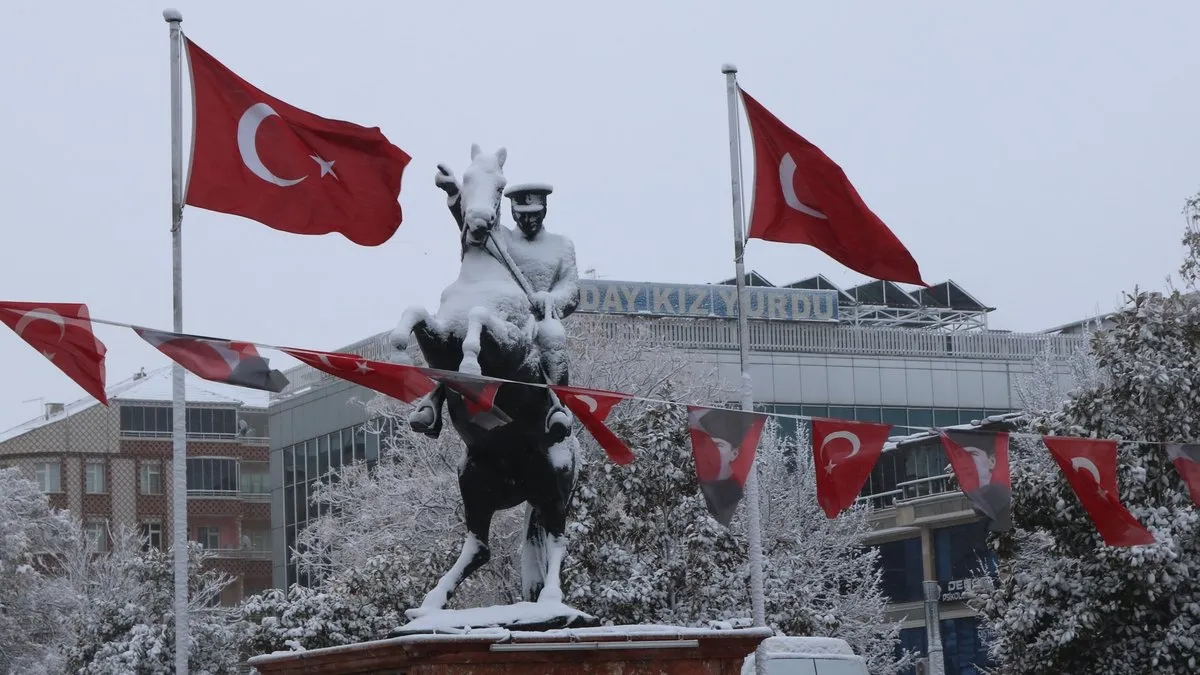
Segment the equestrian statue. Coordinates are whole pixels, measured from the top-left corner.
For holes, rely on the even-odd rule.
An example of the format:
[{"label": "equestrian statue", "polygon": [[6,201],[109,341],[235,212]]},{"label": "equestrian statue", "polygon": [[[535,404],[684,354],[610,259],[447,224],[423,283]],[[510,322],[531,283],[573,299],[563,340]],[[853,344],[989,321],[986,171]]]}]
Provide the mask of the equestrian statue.
[{"label": "equestrian statue", "polygon": [[[573,242],[566,237],[543,229],[550,186],[537,183],[506,188],[503,168],[507,155],[505,148],[486,154],[475,143],[460,185],[446,165],[439,165],[434,183],[445,192],[461,238],[460,275],[442,292],[436,316],[420,307],[407,309],[391,335],[394,362],[411,363],[407,350],[413,337],[431,368],[541,385],[569,383],[569,368],[566,333],[560,321],[574,311],[580,299]],[[579,470],[579,444],[572,431],[573,417],[548,387],[501,384],[493,402],[508,423],[481,423],[457,392],[439,383],[436,389],[415,404],[408,421],[413,430],[436,438],[442,430],[442,405],[467,448],[459,470],[459,485],[468,532],[458,559],[417,607],[406,612],[411,620],[443,608],[461,581],[490,560],[489,531],[494,513],[526,503],[526,535],[521,551],[522,596],[529,602],[562,602],[560,575],[564,554],[567,511]],[[516,230],[501,224],[501,206],[504,195],[510,198]]]}]

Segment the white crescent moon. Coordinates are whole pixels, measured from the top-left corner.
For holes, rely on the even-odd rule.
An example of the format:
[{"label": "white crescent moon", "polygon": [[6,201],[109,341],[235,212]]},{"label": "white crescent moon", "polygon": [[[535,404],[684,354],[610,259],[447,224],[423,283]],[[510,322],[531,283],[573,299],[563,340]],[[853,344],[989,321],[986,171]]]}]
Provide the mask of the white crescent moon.
[{"label": "white crescent moon", "polygon": [[23,337],[23,331],[36,320],[44,320],[56,324],[61,332],[58,341],[61,342],[65,336],[65,322],[62,316],[53,310],[46,308],[38,308],[26,312],[17,323],[14,329],[17,334]]},{"label": "white crescent moon", "polygon": [[821,449],[822,456],[824,456],[825,447],[831,440],[840,439],[846,439],[851,443],[852,449],[850,453],[846,456],[847,459],[856,455],[859,451],[861,447],[861,442],[857,435],[849,431],[836,431],[827,435],[822,442]]},{"label": "white crescent moon", "polygon": [[796,194],[794,183],[794,176],[797,166],[790,153],[785,153],[779,164],[779,176],[785,201],[787,205],[797,211],[819,219],[827,219],[826,215],[802,203]]},{"label": "white crescent moon", "polygon": [[340,371],[341,369],[334,366],[330,362],[326,354],[321,353],[316,355],[318,360],[326,366],[335,371]]},{"label": "white crescent moon", "polygon": [[598,403],[595,398],[588,395],[576,394],[575,397],[586,405],[591,413],[595,413],[598,408]]},{"label": "white crescent moon", "polygon": [[307,176],[292,180],[284,179],[273,174],[263,163],[257,152],[256,143],[256,134],[259,126],[265,118],[278,114],[266,103],[258,103],[249,107],[239,119],[237,133],[237,142],[242,161],[250,171],[263,180],[282,187],[292,186],[304,180]]},{"label": "white crescent moon", "polygon": [[1071,462],[1072,468],[1077,471],[1084,470],[1090,472],[1098,486],[1100,483],[1100,473],[1097,466],[1090,459],[1083,457],[1072,457]]}]

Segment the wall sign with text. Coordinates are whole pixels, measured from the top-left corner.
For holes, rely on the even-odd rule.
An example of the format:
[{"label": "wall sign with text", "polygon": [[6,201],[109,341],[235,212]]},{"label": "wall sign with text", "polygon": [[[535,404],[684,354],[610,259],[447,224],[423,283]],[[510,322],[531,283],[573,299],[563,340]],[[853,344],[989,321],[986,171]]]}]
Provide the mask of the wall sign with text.
[{"label": "wall sign with text", "polygon": [[[586,313],[609,314],[638,314],[669,317],[673,316],[699,318],[737,318],[737,286],[698,284],[669,284],[579,279],[581,296],[578,311]],[[838,291],[765,287],[747,287],[747,318],[786,321],[836,322],[838,318]]]}]

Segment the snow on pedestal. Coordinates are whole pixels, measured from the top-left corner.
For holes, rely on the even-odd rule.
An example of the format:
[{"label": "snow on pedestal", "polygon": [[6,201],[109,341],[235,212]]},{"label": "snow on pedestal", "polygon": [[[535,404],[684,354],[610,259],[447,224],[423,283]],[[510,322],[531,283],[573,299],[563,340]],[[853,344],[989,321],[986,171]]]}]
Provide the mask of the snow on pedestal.
[{"label": "snow on pedestal", "polygon": [[578,626],[595,626],[597,618],[559,602],[521,602],[516,604],[464,609],[444,609],[431,612],[411,621],[395,630],[393,634],[402,635],[421,633],[468,633],[474,629],[498,627],[513,628],[541,626],[565,627]]}]

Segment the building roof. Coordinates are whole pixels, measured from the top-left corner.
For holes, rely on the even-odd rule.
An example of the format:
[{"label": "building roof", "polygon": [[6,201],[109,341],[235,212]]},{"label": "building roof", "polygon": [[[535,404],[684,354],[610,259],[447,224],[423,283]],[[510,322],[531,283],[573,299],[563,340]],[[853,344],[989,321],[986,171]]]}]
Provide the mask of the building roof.
[{"label": "building roof", "polygon": [[[871,280],[852,288],[842,289],[823,275],[818,275],[787,284],[783,288],[826,290],[838,291],[841,303],[885,306],[890,308],[911,309],[922,307],[970,312],[987,313],[995,310],[972,295],[951,279],[927,288],[917,288],[910,292],[891,281]],[[748,286],[777,287],[756,271],[752,270],[746,273]],[[717,285],[735,285],[736,277],[720,281]]]},{"label": "building roof", "polygon": [[[1022,412],[1012,412],[988,416],[979,420],[973,420],[969,423],[950,426],[941,428],[941,430],[952,430],[969,431],[973,430],[994,431],[1011,431],[1020,419],[1026,415]],[[910,445],[927,441],[938,437],[937,431],[931,430],[905,435],[890,436],[882,449],[886,452]]]},{"label": "building roof", "polygon": [[[190,373],[185,373],[185,388],[188,405],[230,405],[255,409],[267,409],[269,402],[268,392],[227,385],[202,379]],[[169,402],[172,398],[172,366],[165,366],[158,369],[136,375],[107,387],[106,393],[110,401]],[[4,442],[40,427],[57,422],[100,404],[96,399],[88,396],[65,405],[62,411],[49,416],[42,415],[0,433],[0,443]]]}]

